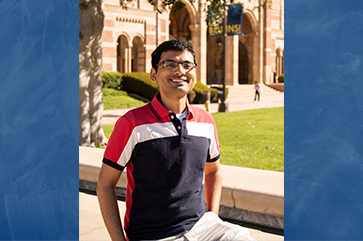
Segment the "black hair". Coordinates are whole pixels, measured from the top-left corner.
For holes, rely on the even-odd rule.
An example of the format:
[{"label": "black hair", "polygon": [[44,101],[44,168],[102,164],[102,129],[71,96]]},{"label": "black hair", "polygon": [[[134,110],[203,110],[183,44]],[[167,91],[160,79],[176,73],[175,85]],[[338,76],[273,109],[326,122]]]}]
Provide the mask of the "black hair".
[{"label": "black hair", "polygon": [[193,60],[195,64],[196,62],[195,57],[195,53],[193,49],[192,45],[183,40],[179,39],[175,39],[173,40],[169,40],[162,43],[153,51],[151,55],[152,58],[151,63],[152,61],[152,66],[157,72],[157,67],[155,66],[159,63],[161,55],[163,52],[172,51],[178,51],[182,52],[185,50],[189,51],[193,56]]}]

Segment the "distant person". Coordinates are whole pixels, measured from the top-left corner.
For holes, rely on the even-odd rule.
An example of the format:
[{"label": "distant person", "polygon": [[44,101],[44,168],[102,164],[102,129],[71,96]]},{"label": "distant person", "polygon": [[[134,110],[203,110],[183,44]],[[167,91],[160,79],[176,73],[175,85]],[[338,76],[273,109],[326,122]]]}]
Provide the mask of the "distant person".
[{"label": "distant person", "polygon": [[[144,106],[130,111],[118,120],[106,148],[97,186],[97,194],[103,219],[112,240],[171,240],[177,241],[192,240],[204,241],[223,240],[252,240],[247,229],[221,220],[218,216],[220,202],[222,182],[222,173],[219,160],[220,156],[218,136],[216,126],[212,116],[205,110],[189,105],[187,95],[193,88],[196,82],[196,67],[195,54],[191,45],[185,41],[177,39],[164,42],[152,53],[152,67],[150,73],[150,78],[158,83],[159,91],[151,102]],[[120,219],[115,188],[122,172],[126,168],[128,182],[126,194],[126,210],[123,228]],[[203,194],[203,177],[205,181],[206,201]]]},{"label": "distant person", "polygon": [[258,102],[260,102],[260,92],[261,94],[263,90],[261,86],[258,82],[257,80],[254,81],[255,87],[254,85],[255,93],[254,101],[255,103],[258,96]]}]

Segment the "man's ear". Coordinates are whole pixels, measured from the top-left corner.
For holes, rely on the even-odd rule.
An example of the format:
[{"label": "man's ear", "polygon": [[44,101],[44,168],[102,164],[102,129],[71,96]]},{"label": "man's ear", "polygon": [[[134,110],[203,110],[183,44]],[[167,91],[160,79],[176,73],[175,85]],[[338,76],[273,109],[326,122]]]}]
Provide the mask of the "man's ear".
[{"label": "man's ear", "polygon": [[153,68],[151,68],[150,73],[150,77],[152,81],[156,82],[156,70]]}]

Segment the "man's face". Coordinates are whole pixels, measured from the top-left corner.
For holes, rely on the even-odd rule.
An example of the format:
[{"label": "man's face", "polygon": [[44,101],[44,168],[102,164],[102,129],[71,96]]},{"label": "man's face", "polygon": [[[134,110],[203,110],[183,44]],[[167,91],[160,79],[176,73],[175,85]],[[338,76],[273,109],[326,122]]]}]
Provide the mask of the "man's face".
[{"label": "man's face", "polygon": [[[157,82],[159,86],[161,97],[173,98],[173,99],[177,98],[179,99],[185,97],[193,88],[196,82],[196,73],[195,68],[188,70],[184,70],[183,66],[180,63],[175,69],[169,69],[165,68],[163,64],[162,64],[157,67],[158,68],[157,73],[154,68],[151,69],[150,76],[152,80]],[[172,60],[178,62],[189,62],[194,63],[193,56],[189,51],[186,50],[182,52],[178,51],[168,51],[161,54],[159,63],[168,60]]]}]

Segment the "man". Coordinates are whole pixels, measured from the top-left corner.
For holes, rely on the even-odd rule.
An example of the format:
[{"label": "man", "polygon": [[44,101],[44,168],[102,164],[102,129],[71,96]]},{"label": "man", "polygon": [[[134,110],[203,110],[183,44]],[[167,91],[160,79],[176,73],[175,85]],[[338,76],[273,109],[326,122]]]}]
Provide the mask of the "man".
[{"label": "man", "polygon": [[[149,104],[131,111],[126,114],[118,120],[108,143],[100,173],[97,189],[97,193],[103,218],[112,240],[125,240],[119,214],[115,192],[115,186],[123,170],[127,165],[127,179],[126,210],[124,228],[128,240],[253,240],[245,228],[221,221],[218,216],[222,182],[222,175],[219,160],[219,145],[215,123],[211,115],[203,110],[189,105],[187,95],[193,88],[196,82],[196,66],[195,55],[191,45],[181,40],[172,40],[162,43],[152,54],[152,68],[150,74],[151,79],[159,84],[159,92]],[[206,199],[206,207],[203,195],[203,172],[205,177]]]}]

